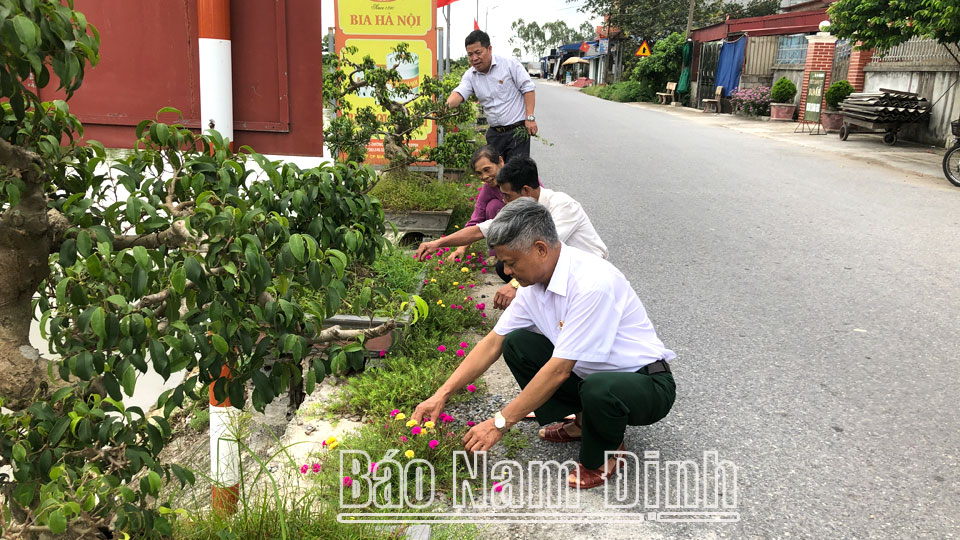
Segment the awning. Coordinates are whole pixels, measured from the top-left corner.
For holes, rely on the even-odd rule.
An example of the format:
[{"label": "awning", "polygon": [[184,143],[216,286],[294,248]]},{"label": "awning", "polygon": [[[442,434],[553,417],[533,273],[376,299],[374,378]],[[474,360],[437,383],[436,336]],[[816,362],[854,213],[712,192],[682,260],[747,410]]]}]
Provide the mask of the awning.
[{"label": "awning", "polygon": [[581,58],[585,60],[589,60],[597,58],[604,55],[602,55],[596,54],[598,55],[593,55],[581,57]]},{"label": "awning", "polygon": [[574,51],[579,49],[583,42],[576,42],[578,43],[565,44],[557,47],[558,50],[565,51]]},{"label": "awning", "polygon": [[570,65],[578,63],[589,63],[589,61],[579,57],[571,57],[562,63],[563,66]]}]

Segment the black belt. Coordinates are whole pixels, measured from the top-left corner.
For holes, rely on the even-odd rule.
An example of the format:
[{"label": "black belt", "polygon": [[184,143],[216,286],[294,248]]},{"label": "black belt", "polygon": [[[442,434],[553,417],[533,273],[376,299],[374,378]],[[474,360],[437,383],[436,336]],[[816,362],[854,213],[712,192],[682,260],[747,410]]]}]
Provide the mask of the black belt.
[{"label": "black belt", "polygon": [[490,128],[498,132],[504,132],[516,129],[525,125],[525,121],[520,121],[514,124],[506,126],[490,126]]},{"label": "black belt", "polygon": [[651,375],[662,372],[671,373],[671,370],[666,360],[660,359],[643,367],[636,371],[636,373]]}]

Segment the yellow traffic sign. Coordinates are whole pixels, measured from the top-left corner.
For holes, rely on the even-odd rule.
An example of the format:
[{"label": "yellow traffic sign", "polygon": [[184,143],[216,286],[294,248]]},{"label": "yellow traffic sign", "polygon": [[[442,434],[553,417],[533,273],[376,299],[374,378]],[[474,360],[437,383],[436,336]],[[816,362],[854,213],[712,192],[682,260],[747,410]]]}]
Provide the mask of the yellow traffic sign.
[{"label": "yellow traffic sign", "polygon": [[648,43],[645,39],[641,44],[637,51],[635,52],[634,56],[641,57],[649,57],[651,54],[651,50]]}]

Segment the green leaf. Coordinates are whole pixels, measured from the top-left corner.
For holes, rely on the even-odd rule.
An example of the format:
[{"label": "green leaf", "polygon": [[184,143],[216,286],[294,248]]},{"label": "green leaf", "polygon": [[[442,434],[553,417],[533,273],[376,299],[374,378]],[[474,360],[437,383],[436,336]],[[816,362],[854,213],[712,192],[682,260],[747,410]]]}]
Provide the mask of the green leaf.
[{"label": "green leaf", "polygon": [[298,262],[304,262],[305,246],[303,238],[298,234],[294,234],[290,236],[288,244],[292,253]]},{"label": "green leaf", "polygon": [[113,295],[109,297],[108,296],[107,301],[119,307],[126,307],[127,305],[126,299],[121,295]]},{"label": "green leaf", "polygon": [[53,534],[61,534],[65,532],[66,528],[66,519],[61,509],[58,509],[53,511],[50,515],[48,523],[50,530]]},{"label": "green leaf", "polygon": [[133,396],[136,383],[136,372],[131,364],[127,364],[122,376],[122,385],[125,393],[129,396]]},{"label": "green leaf", "polygon": [[313,393],[316,383],[316,374],[314,370],[308,370],[306,377],[305,390],[308,395]]},{"label": "green leaf", "polygon": [[56,446],[66,431],[70,424],[70,417],[62,417],[57,423],[51,431],[49,435],[49,441],[52,446]]},{"label": "green leaf", "polygon": [[33,49],[40,45],[39,34],[39,29],[35,23],[27,17],[23,15],[17,15],[12,20],[15,32],[20,41],[29,49]]},{"label": "green leaf", "polygon": [[227,354],[229,348],[226,340],[217,334],[213,334],[210,336],[213,345],[215,349],[219,354],[223,355]]},{"label": "green leaf", "polygon": [[69,238],[62,243],[59,254],[59,260],[61,265],[65,268],[73,266],[76,260],[77,254],[77,243],[75,239]]},{"label": "green leaf", "polygon": [[203,273],[202,267],[196,258],[192,256],[186,258],[184,262],[184,266],[187,278],[195,283],[199,282]]},{"label": "green leaf", "polygon": [[132,283],[132,295],[135,297],[142,297],[146,291],[148,275],[146,271],[141,266],[137,265],[134,269]]},{"label": "green leaf", "polygon": [[91,317],[90,323],[93,331],[101,340],[106,340],[105,315],[103,308],[98,306],[94,311]]},{"label": "green leaf", "polygon": [[86,257],[90,254],[92,246],[92,242],[88,231],[81,231],[77,237],[77,248],[81,256]]},{"label": "green leaf", "polygon": [[150,264],[151,260],[147,251],[143,246],[135,246],[132,251],[136,261],[144,270],[150,270]]},{"label": "green leaf", "polygon": [[14,182],[10,182],[6,184],[5,188],[8,198],[9,205],[12,207],[16,206],[19,202],[20,198],[20,189]]},{"label": "green leaf", "polygon": [[182,295],[185,289],[186,279],[186,275],[185,271],[182,267],[178,267],[171,275],[171,283],[174,289],[177,293]]},{"label": "green leaf", "polygon": [[12,454],[15,462],[23,462],[26,457],[26,451],[20,443],[16,443],[13,447]]}]

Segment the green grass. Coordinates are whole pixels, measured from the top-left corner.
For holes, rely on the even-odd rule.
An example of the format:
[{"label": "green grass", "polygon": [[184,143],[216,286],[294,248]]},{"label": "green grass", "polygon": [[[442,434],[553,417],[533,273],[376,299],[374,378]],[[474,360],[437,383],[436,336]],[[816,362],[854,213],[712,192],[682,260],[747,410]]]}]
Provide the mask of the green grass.
[{"label": "green grass", "polygon": [[370,195],[380,200],[384,209],[399,211],[409,211],[413,210],[430,211],[439,211],[453,208],[462,200],[469,197],[468,189],[459,182],[444,181],[440,182],[422,174],[409,172],[405,174],[391,173],[383,175],[374,188],[370,191]]}]

